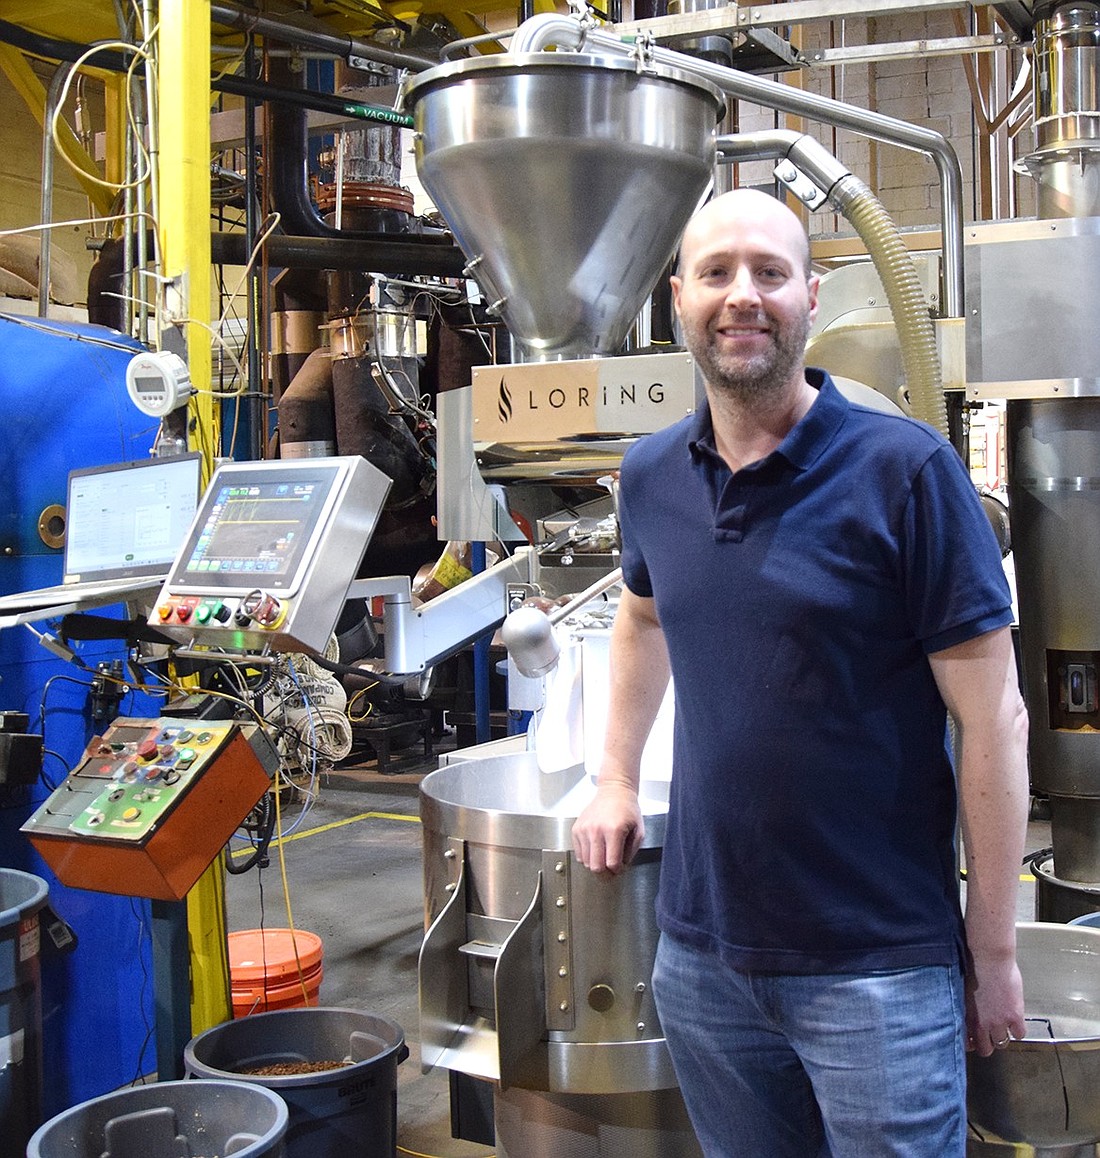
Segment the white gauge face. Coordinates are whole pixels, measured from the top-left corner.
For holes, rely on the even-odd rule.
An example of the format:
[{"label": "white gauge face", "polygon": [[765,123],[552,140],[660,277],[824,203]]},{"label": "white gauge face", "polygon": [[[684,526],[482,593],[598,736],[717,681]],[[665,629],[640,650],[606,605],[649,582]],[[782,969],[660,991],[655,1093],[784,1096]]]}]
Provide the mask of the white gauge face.
[{"label": "white gauge face", "polygon": [[186,403],[191,391],[191,381],[186,363],[176,354],[166,351],[139,353],[128,364],[126,372],[126,383],[129,396],[140,411],[154,417],[163,417]]}]

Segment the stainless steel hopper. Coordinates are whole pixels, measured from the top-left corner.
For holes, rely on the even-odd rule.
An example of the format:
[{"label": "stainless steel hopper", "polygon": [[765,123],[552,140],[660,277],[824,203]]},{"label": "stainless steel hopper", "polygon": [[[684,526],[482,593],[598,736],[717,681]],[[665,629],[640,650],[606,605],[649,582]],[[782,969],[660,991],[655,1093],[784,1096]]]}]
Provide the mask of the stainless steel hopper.
[{"label": "stainless steel hopper", "polygon": [[466,60],[427,70],[410,83],[405,100],[415,120],[418,175],[470,261],[470,270],[529,361],[616,353],[677,244],[682,229],[710,183],[715,156],[715,125],[726,104],[718,91],[707,83],[667,68],[638,69],[631,60],[562,53],[535,53]]}]

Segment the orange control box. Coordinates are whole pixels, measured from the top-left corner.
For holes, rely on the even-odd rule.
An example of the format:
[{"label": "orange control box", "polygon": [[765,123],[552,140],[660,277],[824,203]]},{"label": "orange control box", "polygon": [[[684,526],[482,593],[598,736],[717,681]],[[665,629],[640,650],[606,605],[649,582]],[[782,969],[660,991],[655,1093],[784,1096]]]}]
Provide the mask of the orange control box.
[{"label": "orange control box", "polygon": [[256,725],[222,721],[162,719],[120,719],[90,744],[81,764],[21,828],[61,882],[71,887],[162,900],[182,900],[268,788],[278,758],[269,740]]}]

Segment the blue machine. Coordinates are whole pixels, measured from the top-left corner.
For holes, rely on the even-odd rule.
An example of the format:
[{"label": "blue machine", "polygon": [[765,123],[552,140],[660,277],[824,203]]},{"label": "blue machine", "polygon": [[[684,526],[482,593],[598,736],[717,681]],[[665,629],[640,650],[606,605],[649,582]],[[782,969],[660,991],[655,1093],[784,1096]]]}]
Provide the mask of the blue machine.
[{"label": "blue machine", "polygon": [[[60,547],[49,546],[49,507],[64,504],[66,476],[74,468],[141,459],[150,453],[157,422],[137,410],[126,395],[125,367],[140,345],[105,327],[0,315],[0,595],[60,582],[62,563]],[[18,829],[49,792],[41,782],[32,788],[0,788],[0,865],[37,874],[49,883],[49,906],[76,933],[76,947],[65,953],[54,950],[44,927],[42,969],[44,1082],[42,1107],[46,1117],[125,1084],[151,1068],[154,1013],[148,901],[67,888],[56,879]],[[31,729],[45,734],[45,776],[54,784],[78,761],[89,739],[104,727],[94,725],[90,687],[97,664],[125,659],[124,645],[109,642],[80,645],[79,654],[90,672],[55,657],[24,627],[0,630],[0,709],[27,713]],[[120,704],[121,715],[159,716],[163,701],[132,692]]]}]

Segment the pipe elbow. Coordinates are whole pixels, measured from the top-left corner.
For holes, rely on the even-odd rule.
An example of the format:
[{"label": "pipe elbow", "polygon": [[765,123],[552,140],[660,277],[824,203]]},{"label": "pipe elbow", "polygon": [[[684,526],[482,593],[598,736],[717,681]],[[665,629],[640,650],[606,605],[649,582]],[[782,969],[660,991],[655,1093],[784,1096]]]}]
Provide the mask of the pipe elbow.
[{"label": "pipe elbow", "polygon": [[580,22],[572,17],[556,13],[541,13],[529,18],[520,25],[509,44],[510,52],[514,54],[542,51],[552,46],[577,52],[584,43],[585,31]]}]

